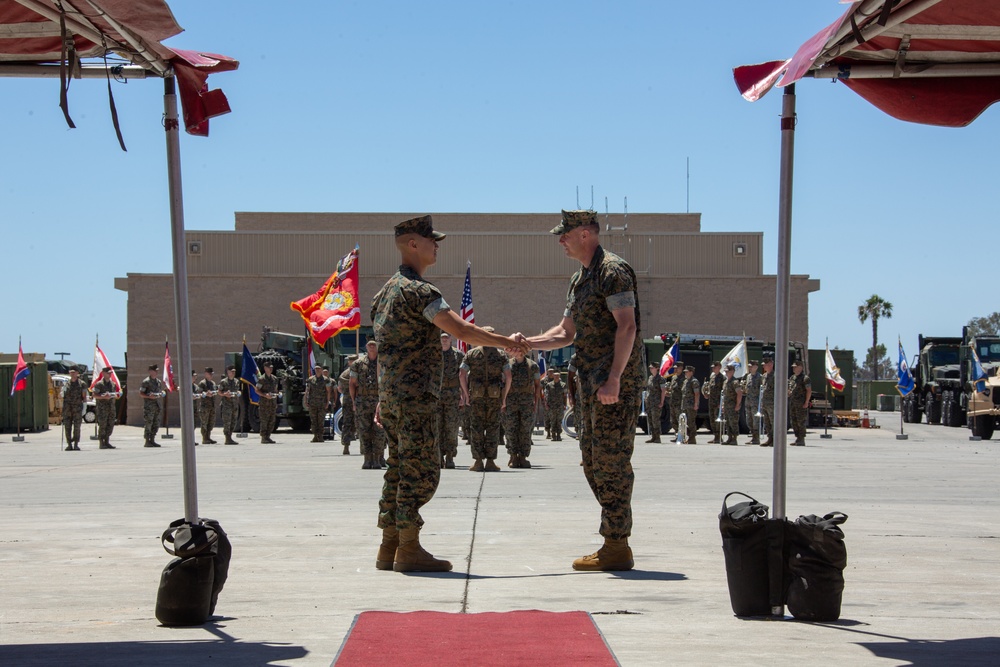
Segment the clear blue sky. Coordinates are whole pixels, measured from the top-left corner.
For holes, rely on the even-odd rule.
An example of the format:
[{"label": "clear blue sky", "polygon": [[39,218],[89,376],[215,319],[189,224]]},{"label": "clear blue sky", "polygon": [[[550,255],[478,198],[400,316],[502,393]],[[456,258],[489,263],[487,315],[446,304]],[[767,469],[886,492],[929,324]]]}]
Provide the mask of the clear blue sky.
[{"label": "clear blue sky", "polygon": [[[225,53],[241,60],[239,71],[212,76],[210,86],[224,88],[234,113],[212,120],[209,139],[182,135],[185,211],[188,229],[232,229],[234,211],[363,211],[554,212],[574,205],[577,185],[585,206],[593,184],[598,208],[620,212],[626,195],[631,213],[685,211],[685,160],[691,158],[690,203],[707,231],[763,231],[766,273],[775,273],[780,90],[751,105],[740,98],[732,81],[732,66],[790,57],[800,43],[840,15],[846,7],[831,0],[725,0],[713,3],[647,2],[359,2],[239,3],[172,0],[171,7],[185,32],[167,42],[173,46]],[[998,310],[991,270],[996,258],[998,110],[990,109],[968,129],[942,129],[902,123],[885,116],[839,84],[809,80],[799,83],[792,272],[820,279],[823,287],[810,300],[810,346],[851,348],[863,360],[872,329],[857,322],[856,307],[874,292],[894,303],[894,317],[880,325],[880,338],[893,353],[897,333],[912,356],[918,333],[957,335],[967,319]],[[91,364],[95,333],[114,364],[124,363],[127,295],[112,288],[116,275],[171,271],[162,113],[162,83],[156,79],[113,86],[128,153],[118,150],[109,115],[104,81],[72,81],[69,108],[79,128],[68,130],[58,108],[58,80],[1,79],[0,184],[5,266],[0,350],[15,351],[19,333],[27,351],[69,351],[75,360]],[[287,308],[287,304],[256,304],[248,293],[247,308]]]}]

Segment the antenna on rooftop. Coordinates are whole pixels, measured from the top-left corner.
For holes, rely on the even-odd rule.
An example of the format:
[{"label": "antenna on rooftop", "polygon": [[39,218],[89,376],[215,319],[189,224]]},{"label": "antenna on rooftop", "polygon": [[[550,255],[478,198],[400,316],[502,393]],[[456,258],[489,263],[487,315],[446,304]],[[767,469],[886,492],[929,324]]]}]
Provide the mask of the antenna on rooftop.
[{"label": "antenna on rooftop", "polygon": [[688,156],[686,159],[686,212],[690,214],[690,159]]},{"label": "antenna on rooftop", "polygon": [[579,198],[579,186],[576,186],[576,207],[578,211],[580,209]]},{"label": "antenna on rooftop", "polygon": [[70,355],[72,353],[66,352],[56,352],[53,354],[61,356],[60,357],[60,361],[63,361],[66,357]]}]

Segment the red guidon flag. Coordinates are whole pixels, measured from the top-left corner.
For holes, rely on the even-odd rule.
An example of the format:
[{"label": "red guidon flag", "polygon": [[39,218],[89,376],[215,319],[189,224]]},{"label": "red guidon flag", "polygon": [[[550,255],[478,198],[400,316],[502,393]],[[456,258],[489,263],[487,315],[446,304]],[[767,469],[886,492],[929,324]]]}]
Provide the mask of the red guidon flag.
[{"label": "red guidon flag", "polygon": [[290,304],[290,308],[300,313],[312,338],[317,344],[322,345],[331,337],[344,330],[355,330],[360,327],[361,315],[359,306],[358,271],[358,257],[359,247],[357,247],[340,260],[335,271],[319,290],[313,294]]},{"label": "red guidon flag", "polygon": [[163,367],[163,375],[165,386],[167,392],[176,392],[178,389],[169,351],[169,344],[168,341],[165,345],[165,355]]}]

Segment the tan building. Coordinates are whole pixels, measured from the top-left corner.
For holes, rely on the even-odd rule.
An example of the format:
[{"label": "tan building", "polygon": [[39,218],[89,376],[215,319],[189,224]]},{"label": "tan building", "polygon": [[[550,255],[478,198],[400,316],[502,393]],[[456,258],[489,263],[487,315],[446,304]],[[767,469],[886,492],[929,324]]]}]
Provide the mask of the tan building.
[{"label": "tan building", "polygon": [[[337,260],[359,244],[360,297],[364,306],[399,265],[391,228],[398,222],[422,213],[237,213],[234,231],[187,231],[190,300],[192,368],[199,371],[207,365],[221,371],[224,352],[239,351],[244,334],[253,352],[263,325],[294,333],[305,331],[301,320],[288,304],[316,291],[329,276]],[[602,245],[628,260],[638,275],[643,337],[669,332],[751,336],[763,340],[774,340],[776,276],[763,274],[763,233],[701,233],[700,214],[634,214],[600,216]],[[472,261],[472,288],[477,325],[494,325],[499,332],[537,333],[558,322],[564,310],[569,278],[580,264],[567,258],[549,230],[559,223],[559,214],[434,214],[435,228],[449,235],[442,243],[437,263],[425,276],[437,285],[454,309],[459,308],[467,262]],[[115,281],[115,287],[128,293],[128,376],[142,378],[149,363],[162,363],[165,339],[176,345],[172,275],[132,273]],[[808,341],[808,294],[819,289],[819,280],[792,275],[790,295],[790,340]],[[142,423],[140,401],[129,401],[128,422]],[[176,400],[171,405],[171,424],[177,423]],[[371,324],[367,306],[362,308],[364,325]]]}]

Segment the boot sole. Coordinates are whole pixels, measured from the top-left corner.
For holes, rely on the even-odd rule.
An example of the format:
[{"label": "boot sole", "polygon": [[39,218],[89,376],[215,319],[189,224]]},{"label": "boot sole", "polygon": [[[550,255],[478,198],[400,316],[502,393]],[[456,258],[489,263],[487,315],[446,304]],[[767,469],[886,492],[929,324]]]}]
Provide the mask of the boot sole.
[{"label": "boot sole", "polygon": [[391,569],[396,572],[447,572],[452,570],[452,564],[447,562],[446,566],[424,566],[417,564],[412,564],[398,563],[394,562]]},{"label": "boot sole", "polygon": [[377,560],[375,565],[376,569],[384,571],[390,571],[394,569],[394,561]]},{"label": "boot sole", "polygon": [[590,566],[573,564],[573,569],[579,571],[626,571],[634,569],[634,561],[631,560],[626,563],[602,566]]}]

